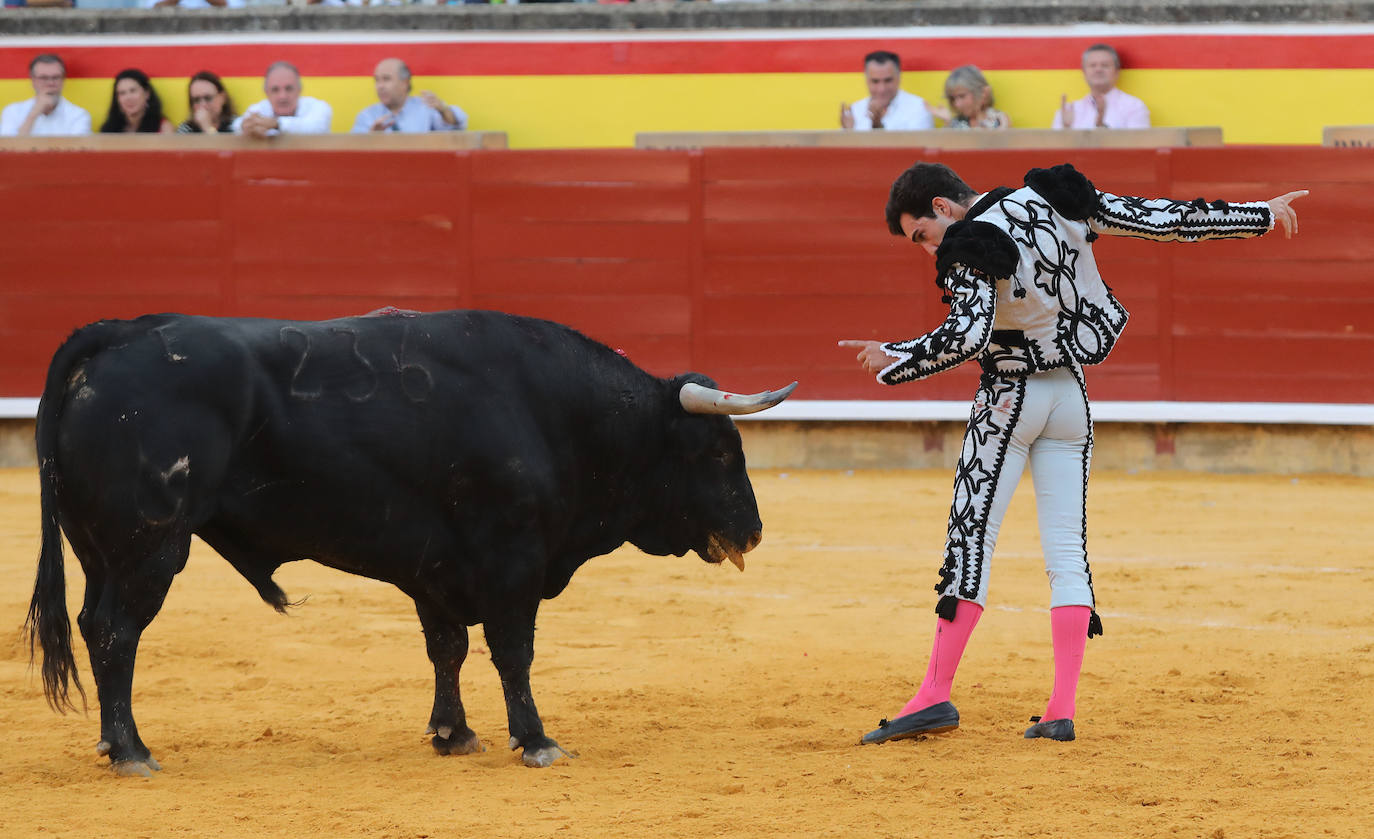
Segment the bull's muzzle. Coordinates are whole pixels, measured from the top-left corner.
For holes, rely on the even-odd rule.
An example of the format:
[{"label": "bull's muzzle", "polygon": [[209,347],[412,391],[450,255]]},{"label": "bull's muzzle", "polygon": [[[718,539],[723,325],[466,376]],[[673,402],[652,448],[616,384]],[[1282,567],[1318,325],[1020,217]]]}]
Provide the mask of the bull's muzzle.
[{"label": "bull's muzzle", "polygon": [[710,535],[708,542],[708,556],[713,563],[721,563],[728,559],[733,564],[741,571],[745,570],[743,554],[752,550],[760,544],[762,537],[761,531],[754,531],[742,548],[735,545],[729,540],[715,534]]},{"label": "bull's muzzle", "polygon": [[693,383],[684,383],[680,389],[679,400],[686,412],[700,414],[739,415],[756,413],[775,406],[788,397],[799,384],[795,381],[782,389],[766,391],[749,395],[738,394],[707,387]]}]

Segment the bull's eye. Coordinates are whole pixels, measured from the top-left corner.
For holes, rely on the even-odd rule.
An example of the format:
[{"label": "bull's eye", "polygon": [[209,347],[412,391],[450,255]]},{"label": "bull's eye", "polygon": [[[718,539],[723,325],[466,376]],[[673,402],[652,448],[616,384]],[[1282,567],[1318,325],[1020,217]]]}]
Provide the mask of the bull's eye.
[{"label": "bull's eye", "polygon": [[711,458],[723,465],[728,465],[731,461],[731,455],[729,451],[721,449],[711,451]]}]

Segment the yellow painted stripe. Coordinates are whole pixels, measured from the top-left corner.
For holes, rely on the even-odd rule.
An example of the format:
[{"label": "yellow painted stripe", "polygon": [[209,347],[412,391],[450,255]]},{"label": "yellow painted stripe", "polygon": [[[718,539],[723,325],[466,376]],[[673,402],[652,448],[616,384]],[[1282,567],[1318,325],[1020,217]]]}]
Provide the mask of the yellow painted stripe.
[{"label": "yellow painted stripe", "polygon": [[[803,130],[836,128],[840,103],[866,95],[859,73],[415,77],[415,90],[430,89],[468,112],[472,129],[506,131],[512,148],[628,147],[639,131]],[[1316,144],[1327,125],[1374,124],[1374,69],[1258,69],[1212,70],[1159,69],[1123,72],[1121,87],[1147,101],[1156,126],[1222,126],[1226,142],[1236,144]],[[997,94],[997,106],[1008,113],[1017,127],[1048,128],[1062,93],[1076,99],[1086,92],[1078,70],[1011,70],[986,73]],[[327,100],[334,108],[333,131],[348,131],[358,111],[375,101],[370,77],[306,78],[305,93]],[[67,83],[66,97],[90,111],[97,128],[109,107],[110,82],[76,78]],[[176,122],[186,117],[184,79],[155,79],[168,117]],[[903,76],[904,88],[931,101],[939,101],[944,72],[908,72]],[[240,109],[262,98],[260,78],[239,77],[224,80]],[[0,102],[15,102],[33,95],[27,80],[0,80]]]}]

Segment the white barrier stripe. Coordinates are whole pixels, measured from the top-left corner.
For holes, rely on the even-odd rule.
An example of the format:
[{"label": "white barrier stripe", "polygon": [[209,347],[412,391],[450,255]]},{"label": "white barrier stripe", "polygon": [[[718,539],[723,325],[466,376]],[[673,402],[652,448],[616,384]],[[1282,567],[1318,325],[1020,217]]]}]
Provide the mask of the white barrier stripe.
[{"label": "white barrier stripe", "polygon": [[794,29],[664,30],[517,31],[335,32],[323,31],[112,34],[108,33],[25,35],[6,36],[5,47],[119,46],[197,46],[247,44],[506,43],[574,43],[621,42],[825,40],[856,39],[978,39],[1111,38],[1166,35],[1249,36],[1342,36],[1374,34],[1374,25],[1366,23],[1217,24],[1124,24],[1090,23],[1040,26],[933,26]]},{"label": "white barrier stripe", "polygon": [[0,397],[0,419],[11,419],[15,418],[28,419],[36,418],[39,399],[33,398]]},{"label": "white barrier stripe", "polygon": [[[1094,422],[1184,422],[1347,425],[1374,425],[1374,404],[1282,403],[1122,402],[1093,402]],[[761,413],[737,417],[741,421],[966,421],[970,404],[965,401],[790,400]],[[36,417],[38,398],[0,397],[0,419],[32,419]]]},{"label": "white barrier stripe", "polygon": [[[1323,574],[1365,574],[1374,572],[1374,566],[1304,566],[1292,564],[1264,563],[1237,561],[1190,560],[1171,557],[1129,557],[1096,555],[1089,551],[1089,560],[1093,566],[1114,565],[1169,564],[1172,568],[1182,570],[1203,569],[1228,570],[1251,574],[1260,573]],[[769,544],[770,551],[826,552],[862,554],[870,556],[896,553],[901,561],[918,561],[929,555],[929,551],[920,551],[909,545],[839,545],[812,543],[789,543],[781,539],[773,539]],[[1022,561],[1027,560],[1040,561],[1043,554],[998,550],[996,559]]]},{"label": "white barrier stripe", "polygon": [[[1374,425],[1374,404],[1299,403],[1093,401],[1093,422],[1186,422],[1351,425]],[[835,400],[790,400],[768,410],[736,419],[754,421],[967,421],[970,409],[969,401]]]}]

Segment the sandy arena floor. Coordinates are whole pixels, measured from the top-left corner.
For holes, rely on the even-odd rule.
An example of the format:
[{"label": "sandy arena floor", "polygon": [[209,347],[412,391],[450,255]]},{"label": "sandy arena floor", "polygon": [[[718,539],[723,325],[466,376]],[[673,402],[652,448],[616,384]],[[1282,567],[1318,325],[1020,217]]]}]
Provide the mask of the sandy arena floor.
[{"label": "sandy arena floor", "polygon": [[[929,739],[860,748],[858,737],[906,701],[925,668],[951,475],[941,472],[755,472],[766,537],[742,574],[687,558],[654,558],[627,548],[585,566],[563,596],[543,606],[533,684],[548,732],[578,757],[545,770],[526,769],[509,750],[498,681],[478,632],[463,680],[469,719],[489,748],[479,756],[438,758],[423,735],[432,696],[432,673],[411,603],[390,587],[302,562],[276,576],[291,597],[310,597],[291,617],[279,617],[218,557],[199,543],[141,646],[134,693],[141,733],[165,769],[152,779],[117,779],[95,753],[99,717],[49,712],[20,635],[37,556],[36,471],[0,471],[0,837],[252,837],[655,836],[1224,837],[1370,837],[1374,828],[1374,482],[1356,479],[1097,473],[1091,493],[1090,550],[1106,636],[1090,641],[1079,699],[1077,742],[1024,741],[1020,733],[1048,697],[1052,674],[1046,594],[1031,494],[1024,488],[1004,528],[990,601],[954,687],[964,727]],[[83,580],[70,557],[67,590],[74,620]],[[84,647],[77,648],[83,682],[94,694]]]}]

